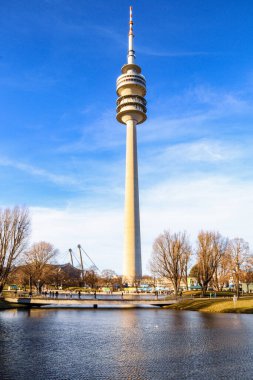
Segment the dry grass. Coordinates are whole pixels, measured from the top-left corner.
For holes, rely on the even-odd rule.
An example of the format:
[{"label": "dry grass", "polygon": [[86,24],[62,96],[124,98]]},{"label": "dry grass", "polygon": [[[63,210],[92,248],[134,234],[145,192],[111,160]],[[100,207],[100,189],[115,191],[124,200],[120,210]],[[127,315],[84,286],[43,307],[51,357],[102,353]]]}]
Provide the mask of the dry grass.
[{"label": "dry grass", "polygon": [[253,313],[253,298],[241,298],[235,302],[231,299],[227,300],[223,299],[202,299],[184,300],[179,302],[179,303],[168,306],[167,308],[171,309],[182,310],[188,310],[205,312],[222,313],[249,313],[249,314]]}]

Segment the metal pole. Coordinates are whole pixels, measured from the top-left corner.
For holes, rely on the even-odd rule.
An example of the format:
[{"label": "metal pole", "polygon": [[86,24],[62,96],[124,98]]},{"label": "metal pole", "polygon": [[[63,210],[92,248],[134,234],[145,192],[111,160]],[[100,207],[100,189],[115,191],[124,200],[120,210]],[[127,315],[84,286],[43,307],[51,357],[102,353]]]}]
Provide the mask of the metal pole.
[{"label": "metal pole", "polygon": [[69,251],[71,260],[72,267],[73,265],[73,260],[72,249],[70,247]]},{"label": "metal pole", "polygon": [[82,272],[83,285],[84,287],[84,269],[82,255],[81,249],[81,245],[79,243],[77,246],[79,250],[80,255],[80,259]]}]

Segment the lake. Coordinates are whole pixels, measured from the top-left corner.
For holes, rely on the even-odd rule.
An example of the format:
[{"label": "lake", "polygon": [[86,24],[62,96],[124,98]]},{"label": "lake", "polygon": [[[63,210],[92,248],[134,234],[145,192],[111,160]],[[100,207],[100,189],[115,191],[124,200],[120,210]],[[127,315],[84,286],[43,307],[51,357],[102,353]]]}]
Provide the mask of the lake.
[{"label": "lake", "polygon": [[183,379],[232,379],[253,380],[253,315],[213,314],[148,308],[142,309],[45,309],[7,310],[0,312],[0,380],[7,380],[41,380],[118,379],[136,380]]}]

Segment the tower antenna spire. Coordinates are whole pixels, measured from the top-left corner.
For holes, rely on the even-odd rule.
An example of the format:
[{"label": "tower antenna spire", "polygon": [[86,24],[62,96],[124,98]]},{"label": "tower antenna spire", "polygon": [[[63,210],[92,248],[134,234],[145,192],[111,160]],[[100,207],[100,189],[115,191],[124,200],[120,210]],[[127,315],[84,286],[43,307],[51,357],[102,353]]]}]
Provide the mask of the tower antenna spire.
[{"label": "tower antenna spire", "polygon": [[133,29],[133,17],[132,6],[130,6],[130,13],[129,30],[128,47],[128,60],[127,58],[128,64],[134,64],[135,60],[135,56],[133,40],[134,36]]}]

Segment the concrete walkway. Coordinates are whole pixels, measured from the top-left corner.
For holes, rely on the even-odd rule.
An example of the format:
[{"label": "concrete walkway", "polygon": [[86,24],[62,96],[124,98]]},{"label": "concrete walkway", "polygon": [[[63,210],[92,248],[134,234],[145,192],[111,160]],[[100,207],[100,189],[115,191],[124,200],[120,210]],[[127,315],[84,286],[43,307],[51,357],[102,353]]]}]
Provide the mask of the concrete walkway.
[{"label": "concrete walkway", "polygon": [[174,304],[179,301],[173,300],[147,300],[131,298],[123,299],[122,300],[109,298],[111,297],[100,299],[64,299],[56,298],[34,297],[29,298],[27,297],[12,298],[6,297],[5,301],[10,303],[15,304],[23,305],[29,307],[57,306],[68,307],[79,306],[91,307],[95,308],[102,307],[131,307],[154,306],[161,307]]}]

